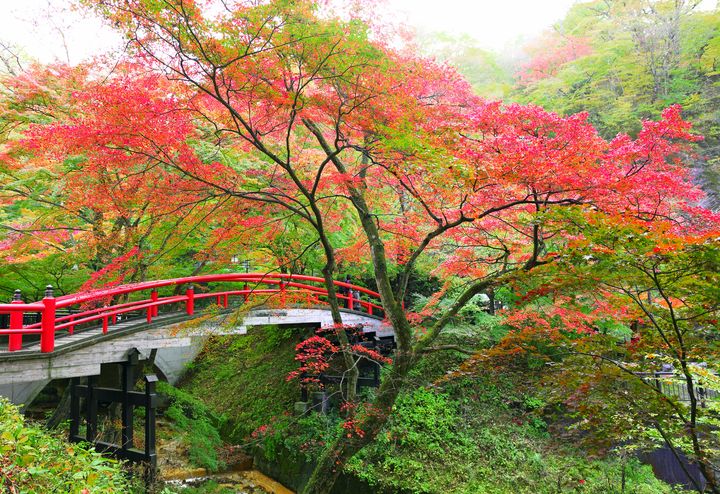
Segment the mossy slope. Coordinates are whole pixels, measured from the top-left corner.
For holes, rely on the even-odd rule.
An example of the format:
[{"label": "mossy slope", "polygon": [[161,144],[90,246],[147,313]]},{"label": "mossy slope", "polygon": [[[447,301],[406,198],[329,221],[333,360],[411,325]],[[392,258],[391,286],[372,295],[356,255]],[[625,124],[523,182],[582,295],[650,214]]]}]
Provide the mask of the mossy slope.
[{"label": "mossy slope", "polygon": [[225,441],[243,444],[257,428],[268,423],[270,419],[292,409],[292,404],[299,399],[298,383],[286,381],[287,374],[296,368],[295,358],[295,345],[309,334],[309,330],[289,329],[270,326],[250,328],[247,335],[217,337],[210,339],[180,385],[182,389],[198,397],[216,413],[225,416],[227,421],[222,431]]},{"label": "mossy slope", "polygon": [[[465,358],[462,354],[445,352],[430,357],[412,374],[413,386],[399,398],[392,417],[378,438],[350,462],[346,471],[379,493],[455,493],[459,494],[498,493],[619,493],[656,494],[673,492],[670,487],[654,478],[651,469],[632,459],[590,459],[586,452],[551,437],[543,418],[534,412],[537,398],[522,394],[510,376],[494,375],[446,380],[442,377]],[[339,416],[298,419],[287,415],[299,393],[297,384],[286,382],[287,373],[295,368],[294,347],[307,332],[272,329],[252,330],[247,336],[212,340],[182,386],[219,412],[226,415],[232,425],[227,432],[234,442],[251,442],[249,435],[263,425],[262,433],[255,436],[269,461],[295,461],[299,468],[312,460],[332,437],[343,432]],[[470,343],[464,334],[464,344]]]}]

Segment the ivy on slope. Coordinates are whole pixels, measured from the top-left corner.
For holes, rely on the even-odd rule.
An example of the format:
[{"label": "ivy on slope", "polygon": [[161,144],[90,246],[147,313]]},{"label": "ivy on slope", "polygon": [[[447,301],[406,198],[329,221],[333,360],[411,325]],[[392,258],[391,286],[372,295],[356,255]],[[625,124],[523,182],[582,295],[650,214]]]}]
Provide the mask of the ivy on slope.
[{"label": "ivy on slope", "polygon": [[467,379],[439,389],[431,387],[416,390],[401,397],[397,402],[391,419],[376,441],[353,458],[348,467],[350,472],[374,486],[378,492],[413,493],[501,494],[508,493],[585,493],[610,494],[623,492],[649,494],[672,492],[670,487],[654,478],[650,467],[640,465],[636,460],[621,461],[613,459],[591,460],[583,456],[583,452],[559,446],[551,440],[541,419],[524,416],[523,410],[533,406],[533,400],[527,397],[516,410],[517,400],[489,378],[483,382]]},{"label": "ivy on slope", "polygon": [[126,493],[132,491],[119,463],[104,457],[83,445],[68,443],[40,427],[27,423],[18,408],[0,397],[0,492],[17,493],[53,493],[76,494]]},{"label": "ivy on slope", "polygon": [[157,390],[169,400],[169,406],[164,412],[165,418],[170,419],[176,432],[180,434],[188,449],[190,461],[196,466],[208,469],[210,471],[218,471],[226,466],[220,459],[218,453],[223,444],[219,431],[225,422],[225,417],[213,413],[202,401],[186,392],[176,388],[166,383],[160,382]]},{"label": "ivy on slope", "polygon": [[251,328],[246,335],[217,337],[210,340],[201,354],[196,360],[180,387],[200,399],[216,413],[227,417],[227,422],[221,431],[228,442],[243,443],[259,427],[269,423],[272,417],[281,415],[292,408],[292,404],[300,398],[297,384],[286,380],[287,375],[296,368],[295,355],[295,345],[301,341],[300,330],[269,326]]}]

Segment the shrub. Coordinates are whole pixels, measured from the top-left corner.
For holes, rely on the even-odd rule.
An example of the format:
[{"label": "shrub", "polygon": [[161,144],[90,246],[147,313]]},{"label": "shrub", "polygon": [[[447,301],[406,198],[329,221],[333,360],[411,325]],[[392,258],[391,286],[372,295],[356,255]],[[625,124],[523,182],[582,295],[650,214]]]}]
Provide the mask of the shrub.
[{"label": "shrub", "polygon": [[272,418],[269,424],[260,427],[252,434],[266,459],[272,461],[278,461],[280,456],[287,457],[294,461],[313,462],[328,444],[342,432],[338,415],[328,415],[312,412],[299,417],[283,415]]},{"label": "shrub", "polygon": [[365,448],[350,461],[347,470],[374,486],[378,492],[447,493],[465,494],[488,493],[499,494],[508,492],[533,494],[578,493],[608,494],[624,492],[657,494],[673,492],[671,487],[654,478],[652,470],[633,459],[589,459],[575,449],[553,443],[545,431],[545,423],[533,415],[535,408],[542,406],[542,401],[530,396],[521,396],[512,394],[512,385],[494,376],[487,379],[458,379],[443,388],[419,389],[399,397],[389,421],[373,443]]},{"label": "shrub", "polygon": [[131,488],[118,462],[104,457],[86,445],[80,444],[71,444],[55,436],[41,427],[26,423],[18,408],[3,398],[0,399],[0,492],[46,493],[55,492],[85,494],[130,492]]}]

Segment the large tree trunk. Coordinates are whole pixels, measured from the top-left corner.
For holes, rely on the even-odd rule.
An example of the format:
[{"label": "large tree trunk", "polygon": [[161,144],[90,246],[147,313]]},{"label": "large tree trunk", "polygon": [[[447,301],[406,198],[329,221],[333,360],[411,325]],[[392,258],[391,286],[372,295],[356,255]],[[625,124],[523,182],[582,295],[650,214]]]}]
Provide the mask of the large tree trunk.
[{"label": "large tree trunk", "polygon": [[345,388],[345,400],[352,402],[356,399],[357,384],[359,377],[359,370],[356,364],[354,356],[350,353],[350,344],[347,334],[342,326],[343,323],[333,277],[335,269],[335,263],[334,254],[331,248],[326,250],[326,255],[327,261],[322,271],[328,293],[328,300],[330,307],[333,321],[337,327],[335,333],[341,345],[343,358],[347,380],[347,384]]},{"label": "large tree trunk", "polygon": [[400,392],[404,387],[407,376],[414,364],[413,355],[403,352],[397,352],[391,372],[383,381],[378,390],[378,394],[369,413],[364,414],[359,424],[360,429],[364,432],[363,436],[353,435],[348,438],[345,434],[338,437],[323,453],[318,460],[317,464],[308,482],[302,491],[302,494],[329,494],[348,460],[365,446],[373,441],[389,418],[394,404]]},{"label": "large tree trunk", "polygon": [[[326,449],[319,459],[308,483],[303,490],[303,494],[326,494],[330,492],[347,461],[356,453],[373,440],[386,422],[398,396],[404,387],[407,375],[414,364],[415,359],[412,347],[412,332],[401,304],[396,299],[392,289],[385,250],[375,218],[371,212],[362,190],[351,185],[348,189],[353,204],[370,247],[374,276],[381,298],[385,315],[393,326],[398,347],[390,375],[384,378],[370,412],[364,414],[358,425],[364,433],[362,437],[356,435],[340,437]],[[318,127],[312,121],[304,120],[305,125],[316,137],[330,159],[340,173],[347,173],[345,166],[329,146]]]}]

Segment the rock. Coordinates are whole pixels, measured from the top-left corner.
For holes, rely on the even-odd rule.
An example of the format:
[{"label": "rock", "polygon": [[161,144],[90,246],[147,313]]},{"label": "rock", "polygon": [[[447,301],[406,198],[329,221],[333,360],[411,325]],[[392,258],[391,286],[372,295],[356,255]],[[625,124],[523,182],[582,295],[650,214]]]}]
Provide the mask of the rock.
[{"label": "rock", "polygon": [[294,407],[294,414],[298,416],[301,416],[306,414],[308,410],[309,403],[300,401],[301,402],[295,402]]},{"label": "rock", "polygon": [[205,477],[209,474],[205,468],[169,468],[160,470],[160,477],[162,481],[179,480],[183,480],[191,478]]},{"label": "rock", "polygon": [[226,461],[226,469],[229,471],[245,471],[253,469],[253,458],[245,453],[241,451],[235,451]]}]

